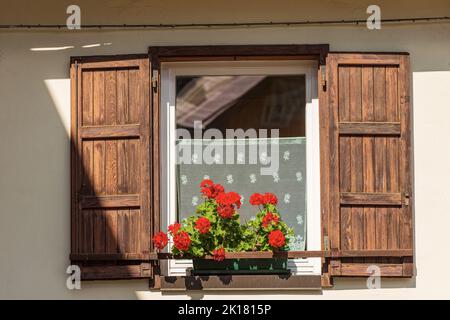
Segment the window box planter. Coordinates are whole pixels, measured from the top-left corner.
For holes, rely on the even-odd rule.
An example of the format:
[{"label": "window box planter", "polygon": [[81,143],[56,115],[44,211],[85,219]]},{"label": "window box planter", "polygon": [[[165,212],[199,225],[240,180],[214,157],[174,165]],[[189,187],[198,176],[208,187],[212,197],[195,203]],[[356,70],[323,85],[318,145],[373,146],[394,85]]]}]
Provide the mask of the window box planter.
[{"label": "window box planter", "polygon": [[191,275],[212,275],[235,274],[288,274],[291,272],[287,267],[288,258],[240,258],[238,259],[226,259],[222,261],[217,261],[210,259],[193,259],[193,268],[191,271]]}]

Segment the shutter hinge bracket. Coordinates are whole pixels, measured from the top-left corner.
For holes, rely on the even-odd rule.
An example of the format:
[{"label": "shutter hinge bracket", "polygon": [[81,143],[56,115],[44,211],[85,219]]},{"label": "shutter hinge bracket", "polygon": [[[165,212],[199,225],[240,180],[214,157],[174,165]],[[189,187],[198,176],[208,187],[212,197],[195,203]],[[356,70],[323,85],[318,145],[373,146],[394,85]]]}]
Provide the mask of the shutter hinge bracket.
[{"label": "shutter hinge bracket", "polygon": [[321,65],[320,67],[321,75],[321,85],[324,91],[326,91],[327,80],[326,79],[326,67],[325,65]]},{"label": "shutter hinge bracket", "polygon": [[149,277],[151,274],[151,268],[149,263],[142,263],[140,267],[141,271],[141,277]]},{"label": "shutter hinge bracket", "polygon": [[158,85],[159,71],[157,70],[153,70],[152,79],[152,87],[155,93],[156,92],[157,92]]},{"label": "shutter hinge bracket", "polygon": [[404,195],[404,204],[405,206],[409,206],[410,202],[410,196],[408,192],[405,192]]},{"label": "shutter hinge bracket", "polygon": [[405,104],[409,102],[410,98],[410,96],[408,95],[402,95],[400,98],[400,102],[401,104]]},{"label": "shutter hinge bracket", "polygon": [[329,251],[329,239],[327,235],[324,235],[324,243],[323,245],[324,251]]}]

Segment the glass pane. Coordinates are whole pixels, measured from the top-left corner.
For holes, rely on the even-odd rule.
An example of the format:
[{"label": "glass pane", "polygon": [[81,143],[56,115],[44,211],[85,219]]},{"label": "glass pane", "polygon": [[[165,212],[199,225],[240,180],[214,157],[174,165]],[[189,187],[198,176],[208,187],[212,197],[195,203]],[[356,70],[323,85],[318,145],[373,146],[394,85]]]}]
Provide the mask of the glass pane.
[{"label": "glass pane", "polygon": [[[253,192],[274,192],[279,200],[278,208],[282,217],[290,227],[294,228],[296,238],[292,240],[290,245],[292,250],[305,250],[306,228],[306,149],[305,126],[305,75],[284,75],[280,76],[212,76],[178,77],[176,84],[176,117],[177,129],[184,129],[183,137],[177,138],[178,150],[183,150],[177,165],[177,198],[178,216],[180,220],[194,213],[196,205],[202,201],[199,189],[201,180],[207,177],[224,186],[226,190],[238,192],[243,198],[243,205],[239,211],[242,223],[256,215],[256,209],[247,202]],[[279,139],[277,143],[278,170],[271,175],[262,175],[260,169],[267,166],[267,159],[272,157],[271,140],[261,136],[242,139],[226,139],[226,129],[255,129],[258,133],[259,129],[279,129]],[[194,121],[201,121],[202,134],[209,129],[216,129],[215,140],[203,140],[194,135]],[[214,143],[214,162],[207,164],[203,156],[211,153],[211,143]],[[252,150],[257,150],[256,163],[250,163]],[[231,149],[233,145],[232,162],[226,161]],[[219,132],[222,137],[216,137]]]}]

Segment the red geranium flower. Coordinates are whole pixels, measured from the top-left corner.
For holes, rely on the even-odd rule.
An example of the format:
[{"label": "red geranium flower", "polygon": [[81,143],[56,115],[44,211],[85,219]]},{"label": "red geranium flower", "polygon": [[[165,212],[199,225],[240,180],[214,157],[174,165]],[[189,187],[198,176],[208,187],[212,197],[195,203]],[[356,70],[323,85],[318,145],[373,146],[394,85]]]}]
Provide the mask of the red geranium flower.
[{"label": "red geranium flower", "polygon": [[212,180],[208,179],[204,179],[204,181],[203,179],[200,185],[202,187],[210,187],[214,185],[214,182]]},{"label": "red geranium flower", "polygon": [[179,223],[173,223],[175,224],[171,224],[168,228],[169,233],[173,234],[171,235],[173,236],[178,233],[181,227],[181,224]]},{"label": "red geranium flower", "polygon": [[191,240],[187,232],[183,231],[181,231],[175,235],[173,239],[174,241],[174,246],[180,251],[186,251],[188,250],[190,246]]},{"label": "red geranium flower", "polygon": [[161,250],[162,249],[166,246],[168,242],[168,238],[166,234],[163,232],[159,232],[153,237],[153,241],[156,248]]},{"label": "red geranium flower", "polygon": [[227,193],[221,193],[217,196],[216,201],[220,206],[235,206],[240,209],[241,203],[241,197],[238,193],[234,192],[229,192]]},{"label": "red geranium flower", "polygon": [[216,199],[216,201],[219,205],[223,206],[227,206],[229,201],[228,200],[228,193],[224,193],[220,194]]},{"label": "red geranium flower", "polygon": [[263,203],[264,205],[268,204],[277,205],[278,200],[276,196],[272,193],[265,193],[263,196]]},{"label": "red geranium flower", "polygon": [[209,187],[209,194],[210,194],[208,198],[215,198],[220,194],[224,192],[224,187],[222,185],[218,184],[214,184],[213,186]]},{"label": "red geranium flower", "polygon": [[222,247],[219,248],[213,251],[213,259],[216,261],[223,261],[225,258],[225,249]]},{"label": "red geranium flower", "polygon": [[209,199],[213,199],[217,197],[220,194],[224,192],[224,188],[222,185],[218,184],[214,184],[213,180],[207,179],[206,179],[201,182],[200,186],[201,188],[201,192],[205,197]]},{"label": "red geranium flower", "polygon": [[202,192],[203,196],[209,199],[212,198],[213,192],[211,189],[212,188],[206,187],[202,187],[201,190],[201,194]]},{"label": "red geranium flower", "polygon": [[199,232],[200,234],[204,234],[209,232],[211,224],[209,219],[204,217],[200,217],[196,220],[195,227]]},{"label": "red geranium flower", "polygon": [[224,192],[224,187],[220,184],[215,184],[214,186],[214,190],[216,194],[216,196],[219,194]]},{"label": "red geranium flower", "polygon": [[284,246],[285,244],[285,237],[282,231],[278,230],[274,230],[269,233],[269,241],[268,241],[271,246],[275,248],[280,248]]},{"label": "red geranium flower", "polygon": [[218,206],[217,209],[218,214],[223,218],[230,218],[234,215],[235,211],[232,206]]},{"label": "red geranium flower", "polygon": [[228,193],[229,201],[233,204],[239,209],[241,206],[241,197],[238,193],[234,192],[230,192]]},{"label": "red geranium flower", "polygon": [[269,224],[273,222],[275,226],[276,225],[277,225],[279,220],[278,216],[273,214],[274,213],[268,212],[267,212],[262,221],[262,224],[263,228],[267,228],[269,225]]},{"label": "red geranium flower", "polygon": [[250,204],[255,206],[262,205],[263,203],[263,196],[259,193],[255,193],[251,195],[249,199]]}]

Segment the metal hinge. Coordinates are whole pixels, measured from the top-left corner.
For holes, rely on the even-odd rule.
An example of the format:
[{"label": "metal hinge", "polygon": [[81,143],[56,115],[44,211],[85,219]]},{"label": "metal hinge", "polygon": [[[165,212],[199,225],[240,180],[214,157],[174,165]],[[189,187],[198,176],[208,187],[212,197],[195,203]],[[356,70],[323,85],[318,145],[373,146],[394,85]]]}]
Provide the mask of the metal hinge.
[{"label": "metal hinge", "polygon": [[149,277],[151,275],[151,271],[150,264],[148,263],[142,263],[140,267],[141,267],[140,269],[141,273],[141,277]]},{"label": "metal hinge", "polygon": [[404,195],[404,204],[405,206],[409,206],[410,204],[410,197],[408,192],[405,192]]},{"label": "metal hinge", "polygon": [[324,246],[323,244],[324,251],[329,251],[329,239],[327,235],[324,235]]},{"label": "metal hinge", "polygon": [[405,104],[409,102],[410,98],[410,96],[408,95],[404,95],[406,96],[400,96],[400,102],[401,104]]},{"label": "metal hinge", "polygon": [[155,92],[157,91],[158,85],[159,71],[157,70],[153,70],[152,79],[152,87]]},{"label": "metal hinge", "polygon": [[326,91],[326,87],[327,83],[326,78],[326,67],[325,65],[321,65],[320,67],[321,75],[321,85],[324,91]]}]

